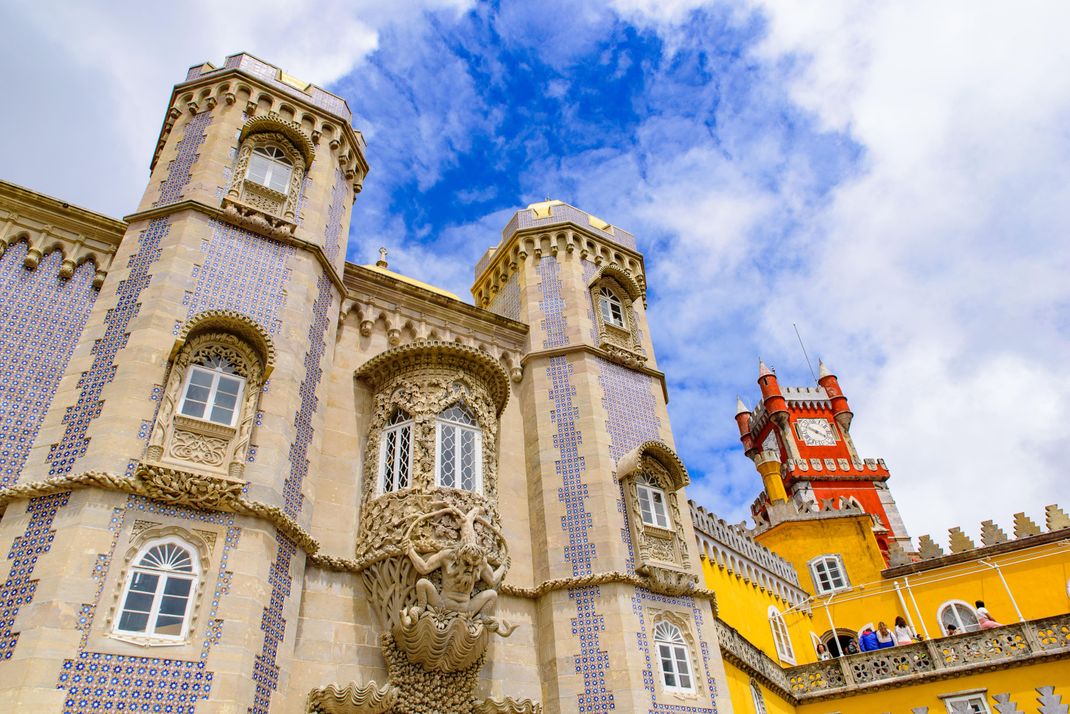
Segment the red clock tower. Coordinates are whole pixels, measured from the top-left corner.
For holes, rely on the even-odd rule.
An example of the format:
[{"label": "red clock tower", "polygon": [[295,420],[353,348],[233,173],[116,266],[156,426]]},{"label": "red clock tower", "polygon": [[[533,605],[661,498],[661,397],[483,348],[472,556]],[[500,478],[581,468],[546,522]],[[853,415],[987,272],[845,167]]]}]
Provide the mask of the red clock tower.
[{"label": "red clock tower", "polygon": [[890,476],[883,459],[861,459],[849,434],[853,415],[836,376],[821,362],[817,385],[808,387],[781,387],[774,372],[760,361],[758,382],[763,398],[751,412],[738,400],[736,419],[746,453],[755,463],[765,482],[765,490],[752,506],[752,513],[758,523],[769,521],[769,505],[780,500],[791,500],[799,513],[854,507],[874,516],[874,532],[881,550],[886,554],[890,542],[897,541],[904,551],[912,551],[911,543],[887,483]]}]

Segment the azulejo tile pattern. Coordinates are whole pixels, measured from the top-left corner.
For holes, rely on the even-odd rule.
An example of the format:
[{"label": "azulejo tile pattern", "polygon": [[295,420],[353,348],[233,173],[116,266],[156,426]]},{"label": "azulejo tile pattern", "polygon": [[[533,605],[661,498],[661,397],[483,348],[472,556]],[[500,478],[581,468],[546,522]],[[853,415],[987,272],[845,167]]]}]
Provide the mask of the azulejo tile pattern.
[{"label": "azulejo tile pattern", "polygon": [[565,304],[557,259],[551,256],[543,256],[537,264],[537,272],[540,278],[542,295],[542,299],[539,304],[539,308],[543,316],[541,323],[544,335],[544,348],[550,348],[568,345],[568,338],[566,332],[566,318],[564,314]]},{"label": "azulejo tile pattern", "polygon": [[285,302],[285,287],[290,275],[289,261],[294,252],[294,247],[265,239],[253,233],[213,219],[210,223],[211,237],[200,245],[204,256],[203,265],[194,266],[192,277],[195,282],[192,289],[185,294],[183,302],[188,308],[187,319],[205,310],[218,309],[232,310],[246,315],[272,334],[277,334],[281,324],[279,314]]},{"label": "azulejo tile pattern", "polygon": [[10,246],[0,259],[0,323],[5,327],[0,332],[0,489],[14,485],[20,476],[29,452],[87,320],[97,293],[91,286],[96,268],[92,262],[83,263],[69,280],[61,280],[58,275],[63,256],[58,250],[43,258],[35,270],[29,271],[23,266],[28,244],[20,242]]},{"label": "azulejo tile pattern", "polygon": [[7,579],[0,586],[0,663],[11,658],[20,634],[13,631],[14,621],[20,610],[32,601],[37,587],[37,581],[32,578],[38,559],[50,550],[55,534],[52,524],[59,509],[68,503],[70,491],[29,499],[26,512],[30,515],[25,532],[15,539],[7,557],[11,564]]},{"label": "azulejo tile pattern", "polygon": [[342,243],[342,221],[347,207],[348,189],[342,170],[336,169],[335,174],[335,182],[332,190],[331,199],[328,211],[328,220],[325,232],[325,244],[324,251],[327,258],[332,263],[336,260]]},{"label": "azulejo tile pattern", "polygon": [[520,319],[520,303],[519,270],[511,274],[489,305],[488,309],[496,314],[516,320]]},{"label": "azulejo tile pattern", "polygon": [[[565,356],[550,358],[547,373],[550,385],[549,398],[553,406],[550,416],[556,427],[553,442],[561,457],[555,462],[555,473],[562,480],[557,496],[564,510],[561,522],[562,529],[567,533],[568,544],[564,551],[564,558],[571,564],[573,577],[592,574],[596,548],[588,536],[593,524],[591,513],[587,510],[588,488],[584,481],[585,459],[579,452],[583,437],[576,425],[580,411],[574,402],[576,390],[572,383],[573,368]],[[584,690],[578,696],[578,711],[583,713],[606,712],[615,709],[614,695],[606,688],[606,673],[609,668],[608,652],[600,647],[600,632],[605,630],[604,619],[595,609],[600,592],[598,586],[569,590],[569,597],[576,606],[576,617],[571,620],[572,634],[579,639],[580,653],[574,657],[576,673],[582,675]]]},{"label": "azulejo tile pattern", "polygon": [[[655,594],[638,587],[632,599],[633,614],[638,618],[639,628],[636,637],[637,647],[644,655],[643,683],[650,697],[650,705],[649,714],[716,714],[716,685],[710,669],[711,651],[709,644],[701,636],[704,619],[703,610],[693,597],[671,597]],[[652,659],[648,632],[652,629],[647,623],[649,612],[643,602],[652,603],[655,608],[685,608],[691,611],[691,619],[694,624],[699,653],[691,652],[693,668],[697,669],[694,660],[696,654],[701,661],[702,669],[702,682],[696,681],[696,686],[705,685],[712,706],[672,704],[657,700],[659,689],[656,678],[661,676],[660,669],[656,662],[656,657]]]},{"label": "azulejo tile pattern", "polygon": [[178,141],[176,158],[169,163],[167,176],[162,183],[159,197],[153,206],[162,206],[177,202],[182,198],[181,194],[191,179],[191,170],[198,157],[198,152],[207,137],[207,129],[211,121],[211,113],[206,111],[195,115],[187,122],[182,139]]},{"label": "azulejo tile pattern", "polygon": [[[312,309],[312,319],[308,332],[309,347],[304,359],[305,377],[300,387],[300,405],[295,418],[296,434],[289,453],[290,473],[283,485],[283,509],[286,514],[298,518],[303,504],[302,486],[309,469],[308,452],[314,435],[313,418],[318,408],[317,390],[322,376],[329,317],[333,313],[334,295],[333,285],[326,274],[321,274],[317,285],[318,293]],[[286,621],[283,615],[284,604],[291,592],[292,582],[291,564],[297,550],[294,542],[281,533],[276,533],[277,553],[269,571],[271,594],[269,604],[264,610],[261,622],[264,638],[261,651],[255,658],[253,678],[256,684],[253,704],[250,710],[253,714],[266,714],[269,708],[271,695],[278,687],[279,669],[277,662],[278,647],[285,635]]]},{"label": "azulejo tile pattern", "polygon": [[[211,646],[217,644],[222,634],[222,620],[216,619],[220,603],[229,590],[231,575],[227,569],[229,556],[238,543],[240,532],[231,514],[195,510],[160,503],[132,495],[124,507],[114,509],[109,525],[112,541],[108,554],[100,555],[91,575],[97,584],[96,603],[83,605],[79,626],[83,633],[77,657],[64,661],[56,687],[67,691],[64,713],[92,711],[143,711],[193,714],[196,702],[209,698],[214,674],[205,667]],[[215,587],[201,631],[204,635],[199,660],[184,660],[155,657],[128,656],[86,651],[88,638],[101,598],[118,539],[129,517],[136,518],[145,514],[156,514],[198,522],[225,525],[227,529],[221,552]],[[205,591],[200,597],[209,598]]]},{"label": "azulejo tile pattern", "polygon": [[62,421],[65,427],[64,434],[59,442],[51,445],[47,458],[50,464],[49,475],[59,475],[70,473],[76,460],[86,453],[89,441],[87,434],[90,423],[99,416],[102,408],[101,394],[105,385],[113,380],[116,369],[115,358],[118,352],[125,347],[129,335],[128,326],[140,309],[139,297],[151,281],[150,268],[160,255],[160,244],[171,228],[167,218],[154,219],[138,237],[138,247],[128,260],[129,276],[118,285],[115,303],[104,318],[105,333],[92,347],[93,360],[90,369],[82,374],[78,384],[79,394],[75,403],[68,407]]}]

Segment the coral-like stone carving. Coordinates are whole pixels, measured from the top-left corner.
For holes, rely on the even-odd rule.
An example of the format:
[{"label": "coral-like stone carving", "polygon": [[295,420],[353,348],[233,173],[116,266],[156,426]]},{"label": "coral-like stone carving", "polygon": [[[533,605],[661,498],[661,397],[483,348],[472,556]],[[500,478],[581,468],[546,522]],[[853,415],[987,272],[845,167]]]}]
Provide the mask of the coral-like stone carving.
[{"label": "coral-like stone carving", "polygon": [[145,496],[183,505],[201,508],[234,510],[240,498],[244,482],[231,480],[225,477],[193,472],[189,472],[152,465],[142,465],[134,475],[140,486],[138,492]]},{"label": "coral-like stone carving", "polygon": [[541,704],[527,699],[516,700],[510,697],[502,699],[487,698],[475,705],[474,714],[542,714],[543,710]]},{"label": "coral-like stone carving", "polygon": [[392,709],[398,701],[399,693],[397,688],[388,683],[379,688],[374,680],[365,685],[359,685],[354,682],[343,688],[339,688],[332,684],[308,693],[307,714],[384,714]]}]

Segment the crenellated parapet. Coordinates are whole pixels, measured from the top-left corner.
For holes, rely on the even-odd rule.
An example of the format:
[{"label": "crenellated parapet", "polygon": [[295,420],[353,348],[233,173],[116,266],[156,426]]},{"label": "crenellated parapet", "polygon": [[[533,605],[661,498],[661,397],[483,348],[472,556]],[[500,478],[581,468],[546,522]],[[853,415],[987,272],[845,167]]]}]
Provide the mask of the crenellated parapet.
[{"label": "crenellated parapet", "polygon": [[82,264],[91,263],[95,269],[93,284],[98,290],[103,283],[115,252],[128,224],[124,222],[82,209],[4,181],[0,181],[0,256],[13,244],[25,242],[28,248],[23,263],[27,270],[35,270],[45,256],[57,251],[63,256],[58,273],[61,280],[69,279]]},{"label": "crenellated parapet", "polygon": [[711,513],[693,501],[689,501],[692,521],[701,554],[713,564],[732,573],[792,605],[802,605],[808,598],[808,594],[800,587],[798,575],[792,564],[755,540],[751,532],[742,524],[731,524]]},{"label": "crenellated parapet", "polygon": [[1045,507],[1044,529],[1023,512],[1014,515],[1013,537],[1009,535],[991,519],[980,523],[980,546],[958,526],[948,529],[947,551],[928,534],[918,537],[917,552],[913,557],[907,553],[896,543],[889,547],[889,571],[898,576],[901,571],[907,573],[980,558],[1043,544],[1050,541],[1070,538],[1070,516],[1054,503]]}]

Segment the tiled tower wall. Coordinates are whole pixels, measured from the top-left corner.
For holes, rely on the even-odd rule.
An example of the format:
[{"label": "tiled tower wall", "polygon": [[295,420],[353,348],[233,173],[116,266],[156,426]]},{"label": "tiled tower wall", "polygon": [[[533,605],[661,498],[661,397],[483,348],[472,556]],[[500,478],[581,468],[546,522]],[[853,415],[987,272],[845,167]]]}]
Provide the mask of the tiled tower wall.
[{"label": "tiled tower wall", "polygon": [[[0,546],[13,564],[0,599],[1,681],[14,682],[4,670],[20,672],[20,687],[0,686],[0,711],[81,711],[141,701],[175,712],[208,711],[266,711],[289,680],[304,561],[303,552],[264,521],[218,513],[176,509],[110,492],[87,490],[10,504],[0,525]],[[248,498],[274,505],[307,527],[313,516],[310,493],[321,446],[323,373],[329,370],[340,298],[336,286],[310,251],[273,241],[190,209],[132,221],[92,310],[85,298],[90,278],[80,270],[66,283],[41,287],[43,299],[32,303],[39,328],[14,316],[5,322],[25,325],[29,352],[62,320],[87,324],[77,346],[53,335],[43,366],[62,376],[26,461],[22,482],[97,470],[128,477],[142,456],[168,369],[167,358],[181,325],[194,314],[211,308],[238,311],[261,325],[273,340],[279,358],[261,397],[246,472]],[[190,645],[159,653],[108,638],[108,620],[135,520],[149,519],[174,527],[215,532],[205,607]],[[187,199],[218,207],[218,187],[226,185],[245,104],[220,102],[212,108],[178,118],[153,172],[141,207],[161,209]],[[341,266],[352,198],[330,149],[322,145],[306,180],[298,233]],[[5,307],[28,302],[19,278],[17,245],[0,264],[16,287]],[[56,270],[47,257],[30,279]],[[30,405],[44,414],[48,402]]]},{"label": "tiled tower wall", "polygon": [[[553,350],[558,353],[529,359],[524,381],[524,405],[536,581],[617,571],[634,573],[634,559],[622,491],[614,475],[619,458],[646,440],[657,439],[673,444],[659,379],[574,347],[598,344],[589,284],[599,267],[575,253],[545,253],[524,263],[520,292],[521,318],[531,326],[529,351]],[[540,661],[545,671],[555,673],[545,684],[547,711],[587,711],[713,712],[723,672],[708,604],[689,598],[666,598],[632,586],[612,584],[576,588],[547,595],[540,602]],[[659,687],[650,634],[656,613],[668,610],[690,621],[695,638],[695,659],[702,695],[689,701],[664,697]],[[635,312],[650,365],[654,360],[641,303]],[[688,544],[694,543],[686,511],[686,495],[680,493]],[[697,555],[692,545],[690,556],[698,573]]]}]

